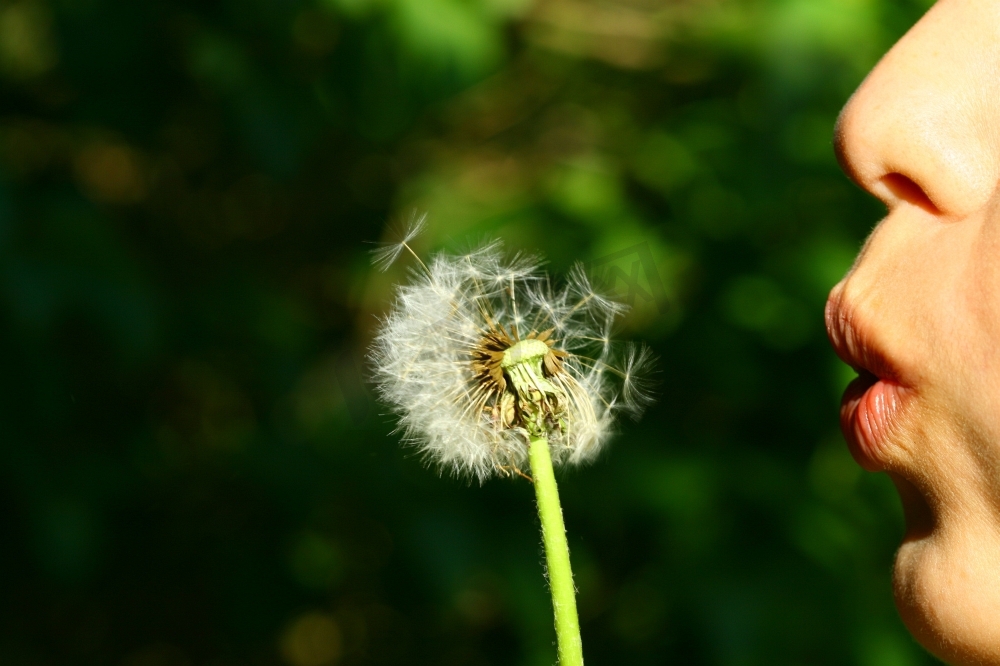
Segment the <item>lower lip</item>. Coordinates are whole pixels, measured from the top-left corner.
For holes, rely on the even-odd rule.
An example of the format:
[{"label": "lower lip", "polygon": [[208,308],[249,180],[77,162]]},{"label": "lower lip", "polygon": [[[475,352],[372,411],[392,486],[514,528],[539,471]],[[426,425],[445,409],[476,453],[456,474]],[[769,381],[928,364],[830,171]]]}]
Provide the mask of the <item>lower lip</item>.
[{"label": "lower lip", "polygon": [[841,413],[841,427],[846,438],[851,452],[858,464],[870,471],[881,471],[885,469],[884,446],[900,410],[902,387],[893,382],[878,378],[866,372],[851,382],[846,389],[842,400]]}]

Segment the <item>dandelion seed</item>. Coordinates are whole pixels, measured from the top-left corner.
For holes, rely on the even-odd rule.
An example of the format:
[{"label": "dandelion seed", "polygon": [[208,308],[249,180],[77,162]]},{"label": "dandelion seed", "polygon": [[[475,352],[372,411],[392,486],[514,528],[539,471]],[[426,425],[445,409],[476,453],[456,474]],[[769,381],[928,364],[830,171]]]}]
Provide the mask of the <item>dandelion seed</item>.
[{"label": "dandelion seed", "polygon": [[410,217],[406,225],[402,240],[394,243],[385,244],[374,252],[373,262],[378,269],[384,272],[396,261],[401,253],[405,250],[412,252],[409,245],[422,231],[426,223],[427,215],[414,212]]}]

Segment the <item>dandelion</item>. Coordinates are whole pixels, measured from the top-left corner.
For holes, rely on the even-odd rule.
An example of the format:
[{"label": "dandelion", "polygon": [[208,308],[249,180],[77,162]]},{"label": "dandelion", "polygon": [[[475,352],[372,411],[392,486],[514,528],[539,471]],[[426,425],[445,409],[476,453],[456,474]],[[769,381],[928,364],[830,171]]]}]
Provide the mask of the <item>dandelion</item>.
[{"label": "dandelion", "polygon": [[[638,417],[650,396],[643,378],[652,358],[645,347],[627,346],[620,350],[611,341],[612,326],[625,307],[597,293],[580,265],[574,268],[565,284],[556,287],[542,271],[537,258],[521,255],[506,257],[498,241],[462,255],[439,254],[412,274],[410,283],[399,287],[394,305],[381,324],[371,352],[379,393],[398,415],[402,437],[438,469],[484,481],[492,476],[526,476],[535,484],[556,617],[560,662],[564,666],[583,664],[569,555],[552,465],[575,465],[592,460],[611,436],[615,416],[621,411]],[[397,258],[416,233],[412,222],[403,242],[379,251],[381,260]]]},{"label": "dandelion", "polygon": [[641,379],[650,359],[647,349],[626,345],[617,355],[610,339],[612,326],[625,307],[596,293],[581,267],[574,268],[565,286],[554,288],[533,257],[505,258],[497,242],[461,256],[439,255],[412,282],[399,288],[396,303],[382,323],[371,354],[381,396],[399,415],[403,438],[414,445],[437,467],[482,481],[493,475],[509,475],[525,468],[530,438],[547,437],[555,464],[579,464],[593,459],[612,434],[613,418],[618,411],[639,414],[648,397]]}]

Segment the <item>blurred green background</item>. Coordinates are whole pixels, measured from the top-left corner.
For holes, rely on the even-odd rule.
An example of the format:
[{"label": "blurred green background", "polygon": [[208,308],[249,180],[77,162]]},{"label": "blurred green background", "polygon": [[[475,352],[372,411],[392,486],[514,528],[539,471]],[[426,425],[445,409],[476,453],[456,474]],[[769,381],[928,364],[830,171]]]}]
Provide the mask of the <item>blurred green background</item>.
[{"label": "blurred green background", "polygon": [[619,295],[634,304],[621,335],[651,344],[660,357],[659,400],[640,423],[628,422],[597,464],[561,475],[588,665],[664,664],[913,666],[933,663],[903,630],[891,601],[890,562],[902,530],[899,507],[887,478],[861,473],[847,454],[836,425],[839,394],[851,374],[828,349],[821,321],[825,294],[846,269],[882,209],[839,174],[830,144],[835,115],[868,69],[928,6],[929,0],[151,0],[0,0],[0,662],[15,665],[192,666],[382,664],[550,665],[556,657],[531,487],[520,479],[475,484],[438,476],[399,444],[365,377],[364,349],[408,263],[374,274],[368,251],[415,210],[429,213],[429,230],[416,243],[424,255],[500,236],[511,249],[542,251],[557,274],[579,260],[604,267]]}]

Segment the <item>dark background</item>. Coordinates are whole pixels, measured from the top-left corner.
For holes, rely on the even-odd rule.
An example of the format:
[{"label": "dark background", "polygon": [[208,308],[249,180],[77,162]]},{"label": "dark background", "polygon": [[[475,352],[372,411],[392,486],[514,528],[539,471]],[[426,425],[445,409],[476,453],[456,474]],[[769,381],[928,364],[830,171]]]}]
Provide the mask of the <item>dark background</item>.
[{"label": "dark background", "polygon": [[518,478],[478,484],[438,476],[398,443],[365,378],[364,349],[408,263],[374,274],[368,250],[415,210],[429,213],[429,229],[415,244],[423,255],[500,236],[510,248],[544,252],[555,274],[579,260],[611,268],[618,294],[635,305],[620,334],[652,345],[659,356],[659,400],[640,423],[627,422],[599,462],[560,476],[577,579],[587,664],[612,666],[657,664],[914,666],[933,662],[909,638],[893,611],[889,570],[902,527],[898,504],[887,478],[860,473],[845,450],[835,419],[840,392],[850,376],[825,344],[821,305],[882,210],[838,172],[829,139],[837,111],[867,71],[930,3],[925,0],[142,0],[1,0],[0,31],[0,662],[16,665],[192,666],[378,664],[552,664],[556,658],[531,487]]}]

